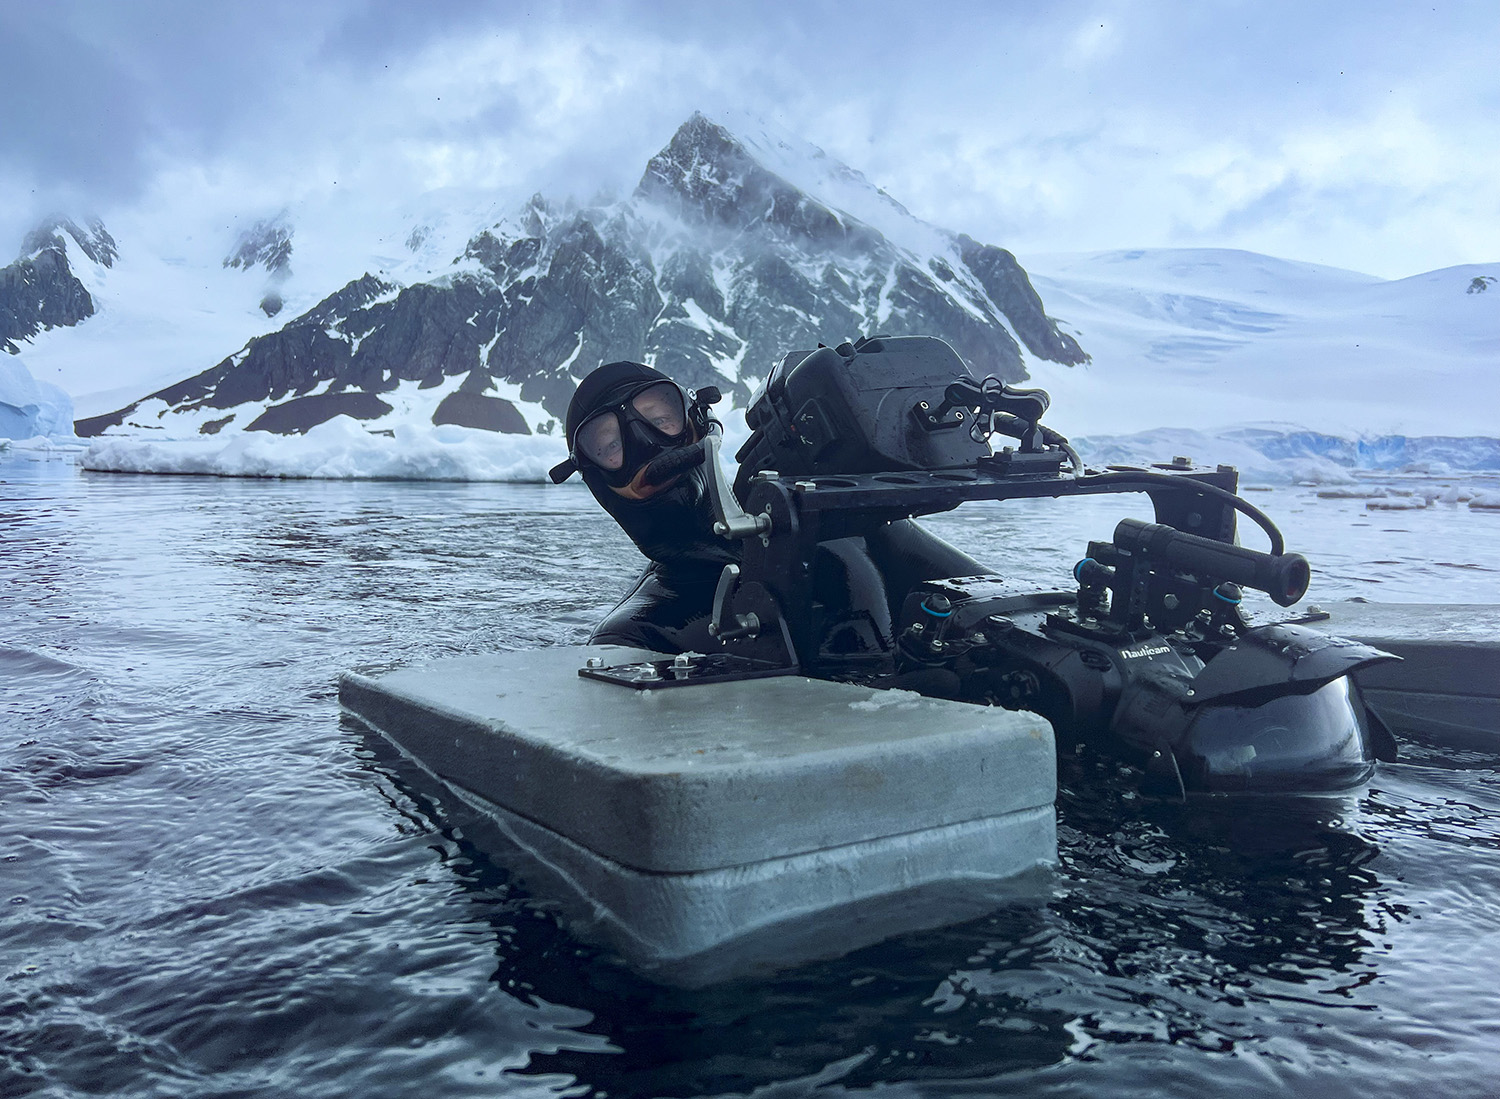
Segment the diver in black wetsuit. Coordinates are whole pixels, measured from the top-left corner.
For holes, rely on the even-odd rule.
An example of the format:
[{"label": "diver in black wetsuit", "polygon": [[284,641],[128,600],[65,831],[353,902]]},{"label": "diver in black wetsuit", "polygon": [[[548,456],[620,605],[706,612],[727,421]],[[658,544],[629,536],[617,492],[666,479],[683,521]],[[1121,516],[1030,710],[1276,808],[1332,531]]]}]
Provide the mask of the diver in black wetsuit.
[{"label": "diver in black wetsuit", "polygon": [[[569,405],[565,424],[570,457],[550,472],[556,483],[579,471],[589,490],[650,561],[628,593],[593,631],[589,643],[626,645],[665,653],[718,651],[720,644],[707,632],[715,588],[724,565],[740,561],[739,544],[714,534],[715,516],[701,453],[691,449],[720,426],[707,409],[719,396],[713,389],[691,394],[661,372],[635,362],[605,363],[584,378]],[[826,624],[825,645],[838,652],[889,652],[894,640],[892,626],[906,593],[921,580],[993,572],[907,519],[882,526],[864,536],[824,542],[814,565],[819,614]]]},{"label": "diver in black wetsuit", "polygon": [[716,391],[692,395],[662,373],[636,362],[616,362],[603,365],[582,379],[565,416],[569,459],[551,471],[555,482],[577,470],[598,501],[650,561],[628,593],[592,633],[589,643],[628,645],[663,652],[714,651],[719,647],[707,631],[715,585],[725,564],[739,562],[739,545],[713,534],[714,515],[702,460],[675,473],[671,468],[673,452],[682,453],[721,427],[706,407],[718,398]]}]

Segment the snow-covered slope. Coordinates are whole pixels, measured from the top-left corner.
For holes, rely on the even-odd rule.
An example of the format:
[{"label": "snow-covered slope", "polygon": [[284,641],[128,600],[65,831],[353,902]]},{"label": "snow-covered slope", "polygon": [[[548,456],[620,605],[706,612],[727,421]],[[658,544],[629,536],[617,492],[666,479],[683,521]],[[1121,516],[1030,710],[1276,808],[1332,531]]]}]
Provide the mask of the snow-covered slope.
[{"label": "snow-covered slope", "polygon": [[1212,428],[1258,421],[1288,422],[1338,434],[1500,435],[1500,290],[1476,290],[1486,275],[1500,275],[1500,264],[1456,267],[1392,281],[1234,250],[1158,250],[1024,257],[1050,313],[1091,353],[1092,363],[1065,371],[1034,363],[1032,376],[1054,396],[1053,425],[1066,433],[1129,433],[1162,426]]},{"label": "snow-covered slope", "polygon": [[[108,265],[97,262],[67,232],[57,234],[68,270],[90,297],[92,314],[34,332],[19,345],[36,379],[60,386],[71,395],[80,418],[108,412],[171,383],[196,374],[254,338],[275,331],[365,271],[407,285],[448,273],[477,227],[500,220],[502,204],[494,196],[448,189],[419,197],[376,218],[352,209],[295,202],[267,216],[249,212],[240,223],[215,227],[148,223],[127,217],[111,227],[119,244]],[[281,306],[269,314],[265,306],[273,294]]]},{"label": "snow-covered slope", "polygon": [[97,414],[201,368],[205,355],[215,355],[225,346],[242,346],[246,340],[279,326],[259,308],[264,295],[264,280],[246,271],[221,267],[222,253],[160,255],[131,247],[127,237],[121,255],[112,268],[100,270],[74,265],[74,270],[88,272],[84,280],[98,311],[76,327],[58,327],[36,334],[25,348],[26,360],[37,378],[62,387],[72,395],[79,417]]}]

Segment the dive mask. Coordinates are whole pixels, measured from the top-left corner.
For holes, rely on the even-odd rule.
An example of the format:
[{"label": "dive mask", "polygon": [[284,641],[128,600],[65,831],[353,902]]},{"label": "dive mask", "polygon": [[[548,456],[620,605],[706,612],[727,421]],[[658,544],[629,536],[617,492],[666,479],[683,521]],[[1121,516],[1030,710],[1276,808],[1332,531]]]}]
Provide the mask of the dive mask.
[{"label": "dive mask", "polygon": [[694,443],[703,436],[709,422],[705,406],[719,399],[718,390],[708,387],[698,393],[691,404],[682,388],[670,380],[644,380],[610,395],[581,422],[573,433],[569,459],[551,470],[551,479],[558,484],[576,470],[592,469],[612,488],[628,491],[637,475],[654,459],[669,450]]}]

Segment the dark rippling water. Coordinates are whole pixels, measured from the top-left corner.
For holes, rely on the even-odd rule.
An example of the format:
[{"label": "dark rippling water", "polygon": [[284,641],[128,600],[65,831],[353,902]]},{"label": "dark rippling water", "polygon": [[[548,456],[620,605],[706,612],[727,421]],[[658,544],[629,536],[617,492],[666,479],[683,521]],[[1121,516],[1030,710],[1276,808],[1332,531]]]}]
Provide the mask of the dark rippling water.
[{"label": "dark rippling water", "polygon": [[[567,934],[549,906],[527,897],[378,742],[338,714],[335,677],[461,653],[579,641],[639,561],[581,490],[534,486],[276,482],[81,474],[65,461],[0,461],[0,1096],[670,1096],[868,1091],[897,1095],[1160,1095],[1475,1096],[1500,1094],[1500,754],[1412,748],[1358,796],[1300,803],[1237,801],[1174,808],[1140,801],[1108,766],[1065,760],[1058,804],[1060,859],[1054,898],[766,977],[686,993],[651,985]],[[1283,489],[1256,497],[1323,570],[1312,597],[1500,602],[1500,517],[1451,507],[1389,516]],[[1086,538],[1107,535],[1120,505],[1093,500],[968,508],[933,525],[977,555],[1059,585]]]}]

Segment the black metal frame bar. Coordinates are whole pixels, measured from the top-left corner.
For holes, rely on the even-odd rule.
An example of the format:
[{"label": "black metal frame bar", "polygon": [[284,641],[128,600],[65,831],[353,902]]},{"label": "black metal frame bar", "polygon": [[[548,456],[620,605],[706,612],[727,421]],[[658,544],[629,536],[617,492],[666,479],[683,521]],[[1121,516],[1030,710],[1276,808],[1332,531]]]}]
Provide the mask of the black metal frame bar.
[{"label": "black metal frame bar", "polygon": [[[1157,522],[1191,533],[1228,542],[1234,540],[1235,509],[1213,494],[1142,480],[1137,488],[1119,479],[1133,470],[1117,468],[1107,480],[1058,473],[1059,457],[1049,458],[1050,469],[1042,472],[1013,472],[1020,462],[1001,455],[962,468],[865,474],[784,477],[769,472],[759,474],[751,481],[745,511],[758,528],[746,537],[739,577],[717,617],[725,623],[753,614],[761,627],[757,632],[726,641],[735,651],[756,659],[806,667],[817,651],[816,625],[810,613],[788,613],[790,608],[811,608],[813,560],[818,543],[865,533],[890,521],[944,512],[973,501],[1070,497],[1140,491],[1151,497]],[[1231,466],[1205,469],[1166,466],[1133,472],[1177,477],[1233,493],[1239,476]]]}]

